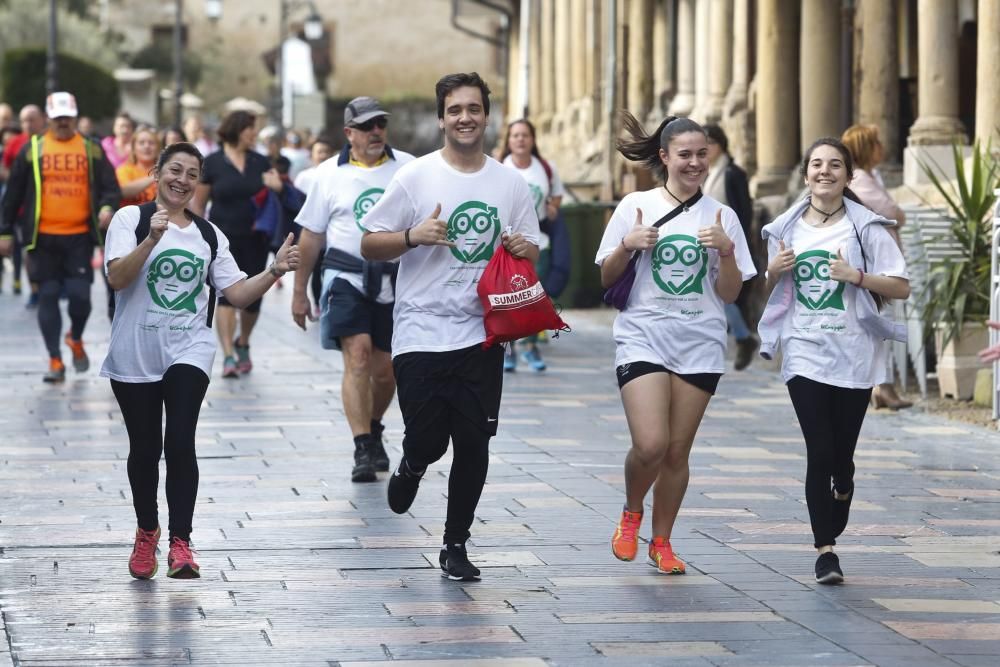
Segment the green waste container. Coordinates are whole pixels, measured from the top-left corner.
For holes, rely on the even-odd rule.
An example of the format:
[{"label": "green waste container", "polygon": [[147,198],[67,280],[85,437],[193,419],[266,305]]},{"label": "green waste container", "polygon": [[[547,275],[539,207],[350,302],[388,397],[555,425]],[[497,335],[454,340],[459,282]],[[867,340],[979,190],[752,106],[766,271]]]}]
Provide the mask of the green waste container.
[{"label": "green waste container", "polygon": [[605,217],[609,209],[607,205],[596,203],[575,203],[562,206],[561,211],[569,236],[571,249],[571,270],[568,284],[560,299],[564,307],[581,308],[591,308],[601,306],[603,291],[600,280],[600,269],[593,261],[605,229]]}]

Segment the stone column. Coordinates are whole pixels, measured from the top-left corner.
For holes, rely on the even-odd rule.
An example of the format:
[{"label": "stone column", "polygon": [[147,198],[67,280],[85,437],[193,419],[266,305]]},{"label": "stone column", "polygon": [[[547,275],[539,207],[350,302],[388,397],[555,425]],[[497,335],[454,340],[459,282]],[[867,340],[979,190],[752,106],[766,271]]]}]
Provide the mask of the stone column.
[{"label": "stone column", "polygon": [[712,0],[710,11],[710,38],[707,56],[710,64],[709,93],[704,115],[706,122],[717,123],[722,119],[725,98],[732,79],[733,65],[733,25],[734,11],[733,0]]},{"label": "stone column", "polygon": [[757,68],[755,88],[756,108],[756,134],[758,171],[752,182],[756,196],[786,193],[790,173],[799,158],[798,134],[798,59],[789,55],[798,53],[799,0],[758,0],[757,33]]},{"label": "stone column", "polygon": [[992,138],[993,149],[1000,147],[1000,73],[1000,0],[979,0],[978,7],[977,29],[979,37],[977,51],[976,127],[975,132],[976,138],[984,142]]},{"label": "stone column", "polygon": [[[919,116],[911,128],[908,143],[912,146],[950,144],[956,139],[965,141],[965,129],[958,117],[958,11],[957,0],[918,0],[918,43],[919,51],[918,102]],[[996,35],[979,34],[987,40],[996,39]]]},{"label": "stone column", "polygon": [[857,65],[858,105],[858,123],[878,125],[886,162],[898,164],[899,104],[899,67],[897,43],[897,6],[895,2],[884,2],[880,0],[862,0],[857,7],[859,28],[854,36],[858,43],[859,61]]},{"label": "stone column", "polygon": [[[841,136],[840,119],[840,3],[823,0],[803,0],[801,5],[800,56],[799,88],[800,92],[800,145],[804,148],[821,136]],[[894,1],[876,0],[877,4],[894,5]],[[889,50],[888,44],[882,44],[883,50]],[[862,4],[872,4],[867,0],[862,0]]]},{"label": "stone column", "polygon": [[555,4],[551,2],[540,2],[540,34],[541,56],[539,64],[539,77],[541,85],[538,122],[542,125],[547,126],[555,110],[555,29]]},{"label": "stone column", "polygon": [[566,112],[571,102],[572,70],[571,60],[572,56],[571,49],[571,25],[570,6],[573,0],[555,0],[554,27],[554,42],[555,46],[554,55],[554,80],[555,114],[560,115]]},{"label": "stone column", "polygon": [[673,80],[674,59],[676,46],[673,35],[674,3],[670,0],[656,0],[654,10],[653,41],[652,47],[653,53],[653,108],[651,113],[655,118],[651,117],[648,122],[658,124],[665,114],[668,100],[672,97],[675,91]]},{"label": "stone column", "polygon": [[712,0],[701,0],[695,4],[695,30],[694,47],[695,69],[695,99],[694,108],[691,113],[692,118],[700,122],[705,121],[709,101],[710,53],[714,45],[710,28],[710,9]]},{"label": "stone column", "polygon": [[570,96],[573,101],[580,100],[588,94],[587,85],[587,77],[588,57],[587,53],[589,41],[587,37],[587,8],[584,2],[573,0],[569,3],[571,9],[570,22],[571,78]]},{"label": "stone column", "polygon": [[694,106],[695,80],[695,0],[678,0],[677,11],[677,93],[672,102],[669,109],[670,114],[680,116],[686,116],[690,114]]},{"label": "stone column", "polygon": [[626,105],[636,118],[644,119],[652,106],[653,73],[652,68],[652,0],[630,0],[628,10],[628,46],[627,59],[628,63],[627,80],[628,85]]},{"label": "stone column", "polygon": [[530,42],[529,51],[530,72],[529,77],[529,100],[528,115],[536,120],[542,113],[542,90],[543,86],[542,63],[542,36],[540,28],[541,12],[537,2],[531,5],[531,23],[529,29],[529,38]]},{"label": "stone column", "polygon": [[735,0],[733,7],[732,42],[732,80],[724,104],[724,116],[730,115],[747,107],[748,95],[750,61],[749,42],[749,22],[750,0]]}]

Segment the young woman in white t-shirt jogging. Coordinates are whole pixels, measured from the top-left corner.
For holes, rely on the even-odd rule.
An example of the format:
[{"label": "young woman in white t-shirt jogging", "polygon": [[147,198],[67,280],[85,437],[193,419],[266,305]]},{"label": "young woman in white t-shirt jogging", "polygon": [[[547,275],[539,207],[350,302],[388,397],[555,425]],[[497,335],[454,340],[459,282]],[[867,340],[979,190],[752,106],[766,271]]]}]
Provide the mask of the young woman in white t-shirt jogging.
[{"label": "young woman in white t-shirt jogging", "polygon": [[838,584],[844,577],[833,545],[845,528],[854,491],[854,453],[873,387],[886,381],[886,339],[905,340],[905,328],[880,314],[883,299],[906,299],[910,292],[905,261],[888,228],[895,224],[861,205],[847,186],[853,175],[852,153],[836,138],[821,138],[806,151],[800,170],[810,194],[763,229],[769,253],[766,289],[770,296],[759,326],[762,356],[771,359],[780,345],[783,375],[805,440],[807,455],[805,492],[815,547],[819,555],[814,568],[817,583]]},{"label": "young woman in white t-shirt jogging", "polygon": [[[251,278],[239,269],[230,251],[227,237],[213,224],[196,217],[186,209],[200,180],[203,158],[194,144],[176,142],[162,151],[152,173],[157,183],[156,210],[148,218],[148,234],[139,242],[137,231],[143,213],[138,206],[127,206],[117,211],[108,229],[105,251],[105,267],[109,285],[115,290],[117,303],[108,354],[100,374],[111,379],[112,390],[121,409],[129,438],[128,474],[138,526],[128,568],[133,578],[151,579],[157,571],[156,549],[160,534],[157,505],[159,459],[166,454],[166,493],[169,510],[168,577],[186,579],[201,576],[189,542],[199,477],[194,440],[198,416],[207,388],[217,345],[209,320],[210,283],[238,308],[258,300],[285,272],[297,269],[300,252],[289,234],[269,269]],[[213,261],[209,242],[213,232],[217,250]],[[164,410],[166,414],[165,430],[160,428]]]},{"label": "young woman in white t-shirt jogging", "polygon": [[[625,126],[632,138],[617,145],[624,156],[662,174],[664,185],[648,191],[631,193],[623,199],[610,219],[596,257],[604,287],[610,287],[625,271],[632,255],[638,253],[636,276],[625,308],[616,318],[613,329],[616,346],[616,373],[632,441],[625,463],[626,502],[611,544],[615,557],[628,562],[636,557],[645,497],[653,486],[652,536],[648,550],[649,562],[662,573],[683,574],[686,565],[673,554],[670,538],[689,480],[688,457],[699,425],[726,365],[727,327],[724,306],[736,299],[744,282],[756,274],[736,212],[700,192],[709,168],[706,132],[690,119],[669,117],[649,136],[634,117],[625,113]],[[675,215],[657,228],[653,225],[669,214]]]}]

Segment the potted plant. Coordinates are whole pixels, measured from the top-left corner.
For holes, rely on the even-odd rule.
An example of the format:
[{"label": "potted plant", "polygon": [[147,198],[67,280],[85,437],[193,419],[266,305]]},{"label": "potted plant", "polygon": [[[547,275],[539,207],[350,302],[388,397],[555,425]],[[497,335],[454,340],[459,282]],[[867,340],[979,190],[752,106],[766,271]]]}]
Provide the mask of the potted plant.
[{"label": "potted plant", "polygon": [[934,331],[940,394],[966,400],[973,397],[976,372],[980,367],[975,353],[989,343],[985,323],[990,311],[991,239],[993,207],[996,201],[994,190],[1000,183],[1000,162],[992,155],[989,145],[983,147],[977,140],[968,158],[964,157],[963,146],[953,144],[954,180],[949,180],[940,168],[921,162],[921,167],[947,206],[948,230],[946,234],[924,240],[925,244],[949,241],[960,251],[960,256],[930,266],[927,292],[920,296],[924,301],[924,331]]}]

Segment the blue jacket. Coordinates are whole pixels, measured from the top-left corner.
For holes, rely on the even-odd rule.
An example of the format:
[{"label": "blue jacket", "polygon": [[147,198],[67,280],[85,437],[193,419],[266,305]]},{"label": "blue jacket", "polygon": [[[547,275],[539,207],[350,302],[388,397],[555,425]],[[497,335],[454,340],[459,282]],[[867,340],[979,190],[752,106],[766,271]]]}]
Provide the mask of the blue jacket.
[{"label": "blue jacket", "polygon": [[[770,295],[758,325],[758,333],[761,339],[760,354],[765,359],[771,360],[778,348],[785,317],[794,309],[795,293],[791,272],[786,272],[779,279]],[[869,290],[848,285],[847,289],[855,290],[854,302],[857,317],[863,329],[876,339],[905,342],[907,338],[906,326],[881,314]],[[897,225],[894,221],[887,220],[860,204],[845,198],[846,214],[855,227],[856,233],[848,237],[845,260],[854,268],[863,269],[865,265],[864,257],[872,255],[864,252],[858,239],[864,239],[868,227],[873,224],[880,224],[887,227]],[[762,236],[770,250],[777,247],[779,242],[784,240],[787,247],[791,247],[791,228],[809,205],[808,197],[792,206],[772,222],[762,229]]]}]

